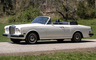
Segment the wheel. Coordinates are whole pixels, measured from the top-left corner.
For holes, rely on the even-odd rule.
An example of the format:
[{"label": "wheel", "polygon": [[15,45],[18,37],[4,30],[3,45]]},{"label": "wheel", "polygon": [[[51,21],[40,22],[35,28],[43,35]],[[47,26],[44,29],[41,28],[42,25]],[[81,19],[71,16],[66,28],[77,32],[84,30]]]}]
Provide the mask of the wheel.
[{"label": "wheel", "polygon": [[64,39],[57,39],[58,42],[63,42]]},{"label": "wheel", "polygon": [[10,40],[14,43],[20,43],[21,40],[16,39],[12,39]]},{"label": "wheel", "polygon": [[33,44],[37,43],[37,35],[34,33],[29,33],[26,38],[25,41],[25,42],[29,44]]},{"label": "wheel", "polygon": [[82,38],[80,33],[78,32],[77,32],[73,35],[73,39],[72,37],[71,41],[76,42],[80,42]]}]

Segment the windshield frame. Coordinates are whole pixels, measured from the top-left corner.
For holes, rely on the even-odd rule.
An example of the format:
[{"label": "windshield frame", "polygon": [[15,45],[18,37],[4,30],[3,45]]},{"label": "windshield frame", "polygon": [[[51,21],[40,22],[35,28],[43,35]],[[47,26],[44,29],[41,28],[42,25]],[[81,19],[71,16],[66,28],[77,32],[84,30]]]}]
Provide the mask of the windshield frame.
[{"label": "windshield frame", "polygon": [[[47,17],[48,19],[44,25],[48,24],[49,20],[50,22],[50,17],[46,16],[37,16],[40,17]],[[37,18],[37,17],[36,16],[36,18]],[[31,23],[32,23],[32,22],[31,21]]]}]

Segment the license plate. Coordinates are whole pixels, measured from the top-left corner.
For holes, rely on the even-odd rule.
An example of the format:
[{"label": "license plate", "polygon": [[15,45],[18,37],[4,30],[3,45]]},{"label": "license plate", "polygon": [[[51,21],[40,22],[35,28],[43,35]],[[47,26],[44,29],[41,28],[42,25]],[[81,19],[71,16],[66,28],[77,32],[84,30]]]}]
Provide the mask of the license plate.
[{"label": "license plate", "polygon": [[8,37],[9,38],[12,36],[9,34]]}]

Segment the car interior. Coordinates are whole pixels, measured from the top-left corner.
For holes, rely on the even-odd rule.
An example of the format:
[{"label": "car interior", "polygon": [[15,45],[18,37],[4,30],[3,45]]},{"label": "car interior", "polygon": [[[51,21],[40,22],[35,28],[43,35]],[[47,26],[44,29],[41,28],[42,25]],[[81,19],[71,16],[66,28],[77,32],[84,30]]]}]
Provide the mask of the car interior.
[{"label": "car interior", "polygon": [[[58,19],[57,18],[55,22],[53,22],[54,25],[77,25],[79,24],[75,21],[70,22],[62,21],[61,21]],[[48,24],[52,24],[51,22],[51,18],[48,23]]]},{"label": "car interior", "polygon": [[58,20],[60,19],[56,19],[56,21],[52,24],[59,25],[77,25],[79,24],[75,21],[70,22],[62,21]]},{"label": "car interior", "polygon": [[55,19],[57,20],[52,24],[59,25],[68,25],[69,23],[70,22],[60,21],[59,19]]}]

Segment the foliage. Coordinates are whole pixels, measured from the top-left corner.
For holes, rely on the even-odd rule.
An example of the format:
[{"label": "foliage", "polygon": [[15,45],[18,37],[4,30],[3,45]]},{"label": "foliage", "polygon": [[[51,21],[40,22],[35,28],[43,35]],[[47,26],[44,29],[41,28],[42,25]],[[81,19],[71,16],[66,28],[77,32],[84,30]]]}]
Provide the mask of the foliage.
[{"label": "foliage", "polygon": [[[92,18],[96,18],[96,4],[95,0],[78,0],[80,1],[76,0],[0,0],[0,17],[8,15],[7,16],[11,15],[12,16],[13,16],[15,15],[16,19],[18,16],[18,20],[20,15],[19,13],[17,17],[17,13],[18,13],[22,12],[23,14],[23,10],[24,11],[30,7],[28,6],[31,6],[38,10],[39,9],[41,10],[39,11],[45,12],[42,14],[47,15],[49,14],[49,16],[53,15],[51,14],[58,15],[60,14],[60,18],[63,17],[63,21],[65,18],[65,20],[72,19],[82,18],[85,19]],[[14,20],[15,18],[11,19],[9,20]]]},{"label": "foliage", "polygon": [[17,14],[18,15],[13,16],[10,18],[9,19],[9,23],[18,22],[23,22],[21,23],[27,22],[31,22],[35,17],[43,15],[40,13],[40,10],[32,7],[29,7],[29,8],[22,12]]},{"label": "foliage", "polygon": [[57,7],[56,10],[63,18],[64,21],[64,18],[66,22],[68,19],[74,19],[75,18],[74,14],[75,15],[74,11],[75,13],[75,3],[71,3],[75,1],[73,0],[70,1],[66,0],[57,0],[56,2],[57,6],[56,4]]},{"label": "foliage", "polygon": [[77,8],[77,12],[76,12],[79,17],[82,18],[87,18],[85,17],[86,11],[88,9],[85,8],[84,3],[80,2],[79,3]]},{"label": "foliage", "polygon": [[18,60],[96,60],[96,54],[95,53],[87,52],[88,53],[80,52],[57,52],[59,53],[50,54],[46,54],[36,55],[38,56],[34,55],[30,55],[20,56],[12,56],[0,57],[0,60],[15,60],[13,59]]},{"label": "foliage", "polygon": [[79,17],[80,18],[87,19],[92,18],[96,18],[96,9],[92,7],[92,4],[90,8],[88,3],[88,6],[86,3],[86,6],[84,2],[79,2],[79,4],[78,4],[76,13]]},{"label": "foliage", "polygon": [[95,0],[87,0],[88,4],[89,7],[94,8],[95,6]]}]

